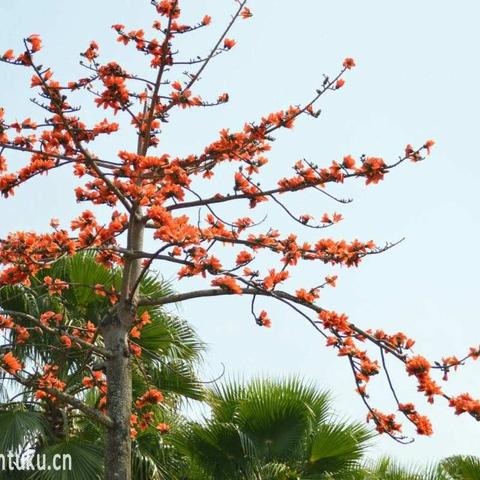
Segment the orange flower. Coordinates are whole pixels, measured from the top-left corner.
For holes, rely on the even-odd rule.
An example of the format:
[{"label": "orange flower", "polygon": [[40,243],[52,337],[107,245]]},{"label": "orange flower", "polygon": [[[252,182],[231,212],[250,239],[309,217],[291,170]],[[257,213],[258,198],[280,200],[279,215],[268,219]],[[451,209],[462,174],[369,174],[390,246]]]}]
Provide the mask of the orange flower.
[{"label": "orange flower", "polygon": [[253,16],[252,12],[251,11],[248,7],[244,7],[244,8],[241,13],[241,15],[243,19],[247,19]]},{"label": "orange flower", "polygon": [[333,223],[337,223],[341,221],[343,218],[343,216],[342,215],[338,213],[334,213],[333,216]]},{"label": "orange flower", "polygon": [[473,360],[477,360],[480,356],[480,347],[470,347],[469,351],[469,355]]},{"label": "orange flower", "polygon": [[72,344],[72,340],[66,335],[62,335],[60,338],[60,340],[66,347],[67,348],[71,348]]},{"label": "orange flower", "polygon": [[338,79],[335,85],[335,89],[339,89],[343,87],[345,83],[345,80],[340,78],[341,79]]},{"label": "orange flower", "polygon": [[49,225],[53,228],[56,229],[59,227],[60,223],[60,221],[56,218],[52,218],[50,221]]},{"label": "orange flower", "polygon": [[201,23],[202,25],[206,26],[210,24],[212,19],[211,16],[207,15],[205,15],[202,20]]},{"label": "orange flower", "polygon": [[241,251],[237,256],[236,261],[236,265],[243,265],[252,261],[253,257],[249,252],[245,251]]},{"label": "orange flower", "polygon": [[182,90],[182,86],[181,86],[180,82],[176,81],[174,81],[171,85],[172,88],[178,91],[181,91]]},{"label": "orange flower", "polygon": [[224,41],[224,48],[228,50],[229,50],[235,46],[236,42],[235,40],[226,38]]},{"label": "orange flower", "polygon": [[367,422],[373,420],[376,425],[377,432],[382,433],[388,433],[393,434],[401,432],[401,425],[395,421],[395,414],[384,414],[374,408],[367,416]]},{"label": "orange flower", "polygon": [[426,140],[428,141],[424,144],[424,148],[427,150],[427,154],[430,154],[432,146],[433,147],[435,143],[435,141],[431,139],[430,140]]},{"label": "orange flower", "polygon": [[10,352],[6,352],[3,356],[1,360],[3,368],[9,373],[11,374],[15,374],[15,373],[23,368],[21,362]]},{"label": "orange flower", "polygon": [[178,18],[180,14],[180,10],[178,7],[178,0],[162,0],[157,3],[156,9],[158,13],[163,16],[167,16],[173,19]]},{"label": "orange flower", "polygon": [[139,322],[139,325],[143,327],[144,326],[151,323],[151,319],[150,315],[148,311],[146,311],[141,314]]},{"label": "orange flower", "polygon": [[455,414],[459,415],[463,413],[468,413],[475,417],[478,420],[480,420],[480,401],[473,399],[469,393],[465,393],[456,397],[452,397],[449,401],[449,405],[455,409]]},{"label": "orange flower", "polygon": [[326,346],[336,346],[339,344],[339,340],[338,338],[333,336],[329,336],[328,338],[327,336]]},{"label": "orange flower", "polygon": [[336,287],[336,283],[338,276],[336,275],[332,275],[334,276],[326,276],[325,279],[326,284],[327,284],[332,287]]},{"label": "orange flower", "polygon": [[314,218],[312,215],[308,214],[307,214],[300,215],[299,220],[299,221],[304,224],[308,224],[308,222]]},{"label": "orange flower", "polygon": [[2,59],[5,60],[10,61],[8,60],[13,60],[15,57],[14,51],[12,49],[8,49],[2,56]]},{"label": "orange flower", "polygon": [[161,434],[165,434],[169,432],[170,429],[170,425],[166,423],[159,423],[156,427],[156,429],[160,431]]},{"label": "orange flower", "polygon": [[105,297],[107,296],[107,293],[104,286],[100,284],[96,284],[94,287],[94,290],[96,294],[100,296]]},{"label": "orange flower", "polygon": [[132,354],[137,357],[140,357],[142,352],[142,351],[141,347],[137,345],[130,342],[129,345],[129,349]]},{"label": "orange flower", "polygon": [[453,367],[455,371],[458,367],[461,364],[459,360],[456,356],[448,356],[450,357],[446,357],[442,358],[442,366],[447,367]]},{"label": "orange flower", "polygon": [[366,183],[367,185],[371,183],[376,184],[381,180],[383,180],[385,172],[386,165],[383,159],[379,157],[368,157],[363,163],[361,167],[356,170],[356,173],[366,177]]},{"label": "orange flower", "polygon": [[406,414],[410,414],[415,413],[416,409],[415,410],[415,405],[411,403],[407,403],[405,404],[401,403],[399,404],[399,408],[398,410]]},{"label": "orange flower", "polygon": [[343,62],[343,67],[347,69],[351,69],[356,66],[355,60],[353,58],[347,57]]},{"label": "orange flower", "polygon": [[14,326],[13,320],[12,317],[8,316],[0,315],[0,330],[6,328],[13,328]]},{"label": "orange flower", "polygon": [[52,311],[48,311],[43,313],[40,315],[40,321],[43,325],[48,326],[50,321],[53,320],[55,321],[57,325],[59,325],[63,319],[63,316]]},{"label": "orange flower", "polygon": [[33,34],[27,38],[27,43],[28,41],[31,45],[31,50],[32,52],[36,52],[40,50],[42,45],[42,42],[40,36],[37,34]]},{"label": "orange flower", "polygon": [[353,169],[355,166],[355,159],[350,155],[343,157],[343,166],[348,169]]},{"label": "orange flower", "polygon": [[41,390],[37,390],[35,393],[35,398],[39,400],[43,399],[48,397],[48,394],[45,392]]},{"label": "orange flower", "polygon": [[416,356],[409,359],[406,363],[406,369],[409,375],[413,375],[417,376],[426,373],[428,373],[431,367],[429,362],[424,357],[420,356]]},{"label": "orange flower", "polygon": [[90,388],[94,387],[95,385],[95,381],[93,378],[89,377],[85,377],[82,379],[82,383],[85,387]]},{"label": "orange flower", "polygon": [[16,341],[18,344],[22,344],[26,342],[30,336],[28,330],[24,327],[18,325],[15,327],[16,337]]},{"label": "orange flower", "polygon": [[411,421],[415,424],[417,434],[422,435],[429,436],[433,434],[433,432],[432,425],[428,417],[416,414],[409,417]]},{"label": "orange flower", "polygon": [[361,361],[360,370],[361,368],[361,373],[366,377],[363,381],[368,381],[368,377],[372,376],[378,374],[380,370],[380,368],[377,361],[371,361],[370,359],[366,358]]},{"label": "orange flower", "polygon": [[321,221],[323,223],[328,223],[326,224],[333,223],[328,213],[324,213],[322,216]]},{"label": "orange flower", "polygon": [[227,276],[222,276],[224,277],[219,277],[212,280],[211,285],[220,287],[222,289],[234,294],[242,294],[242,289],[235,279]]},{"label": "orange flower", "polygon": [[59,279],[55,279],[53,280],[50,276],[46,276],[45,278],[44,276],[44,283],[48,288],[49,295],[61,295],[63,290],[69,288],[69,284]]},{"label": "orange flower", "polygon": [[161,402],[164,398],[163,394],[158,390],[154,388],[150,389],[141,396],[136,402],[137,409],[138,408],[142,408],[148,404],[156,404]]},{"label": "orange flower", "polygon": [[308,291],[302,288],[296,291],[296,297],[308,303],[313,303],[317,298],[318,300],[319,296],[318,290],[314,289]]},{"label": "orange flower", "polygon": [[441,395],[442,391],[440,387],[427,373],[422,373],[424,374],[417,375],[418,381],[418,385],[417,390],[424,393],[429,403],[434,403],[434,395]]},{"label": "orange flower", "polygon": [[141,337],[141,334],[139,329],[135,326],[130,330],[130,337],[133,338],[137,338],[137,339]]},{"label": "orange flower", "polygon": [[262,310],[257,320],[257,323],[261,326],[265,326],[263,327],[270,328],[271,326],[271,321],[268,316],[267,312],[264,310]]},{"label": "orange flower", "polygon": [[289,272],[284,270],[277,273],[275,269],[271,269],[269,270],[269,274],[268,276],[264,278],[263,283],[264,288],[268,290],[272,290],[278,284],[286,280],[289,276]]}]

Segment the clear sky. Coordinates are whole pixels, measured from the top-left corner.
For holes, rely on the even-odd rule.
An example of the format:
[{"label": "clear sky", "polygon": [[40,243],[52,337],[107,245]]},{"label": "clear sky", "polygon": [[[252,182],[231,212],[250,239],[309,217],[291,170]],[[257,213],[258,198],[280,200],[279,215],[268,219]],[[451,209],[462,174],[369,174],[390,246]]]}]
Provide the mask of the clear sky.
[{"label": "clear sky", "polygon": [[[198,92],[207,98],[228,90],[232,102],[220,108],[176,114],[162,136],[161,150],[181,154],[198,152],[224,127],[236,128],[267,113],[307,100],[322,81],[322,73],[335,74],[345,56],[354,56],[359,67],[348,74],[346,87],[324,99],[320,119],[302,119],[295,129],[277,136],[263,184],[287,173],[291,163],[303,157],[324,165],[347,154],[358,156],[364,153],[394,160],[409,142],[417,146],[432,137],[438,142],[428,160],[420,164],[406,164],[390,173],[382,184],[366,188],[359,181],[331,190],[356,201],[343,207],[315,194],[292,195],[287,203],[299,213],[341,212],[346,220],[325,234],[337,238],[374,240],[380,243],[406,237],[406,241],[383,255],[369,257],[355,271],[321,266],[298,268],[291,286],[311,285],[328,274],[339,273],[338,288],[322,292],[321,306],[345,312],[361,327],[382,328],[392,333],[401,330],[417,340],[416,351],[434,359],[453,354],[461,355],[480,342],[477,276],[480,264],[477,248],[480,220],[478,193],[480,182],[477,152],[480,68],[478,61],[480,3],[474,0],[406,0],[399,2],[380,0],[329,2],[318,0],[250,0],[254,18],[237,24],[232,35],[239,44],[227,55],[219,57],[205,75]],[[364,419],[366,412],[354,389],[349,368],[302,319],[279,306],[268,306],[274,324],[271,329],[257,328],[249,314],[249,303],[242,298],[215,300],[195,300],[183,305],[179,312],[193,324],[209,347],[204,373],[207,379],[220,374],[223,362],[228,376],[281,375],[297,373],[334,392],[338,412],[350,418]],[[93,39],[100,41],[103,60],[131,58],[128,69],[145,71],[144,58],[117,45],[109,25],[122,22],[133,29],[150,25],[154,13],[146,0],[63,1],[0,0],[0,51],[21,48],[21,38],[39,32],[46,43],[40,58],[65,81],[84,75],[76,56]],[[420,410],[432,418],[435,434],[430,439],[420,438],[412,445],[402,446],[382,437],[374,454],[387,453],[406,461],[419,462],[457,453],[480,455],[479,437],[480,425],[468,416],[456,417],[443,400],[431,406],[415,391],[415,383],[392,363],[391,370],[401,399],[415,402]],[[33,182],[8,200],[0,200],[0,236],[13,229],[46,230],[51,216],[67,222],[80,207],[75,204],[68,171]],[[43,113],[28,102],[30,71],[0,64],[0,105],[6,107],[8,117],[43,119]],[[214,19],[210,33],[195,33],[193,43],[185,42],[187,57],[205,53],[235,6],[231,0],[182,0],[186,11],[195,19],[208,12]],[[480,398],[479,368],[477,363],[452,375],[445,389],[453,395],[467,391]],[[102,143],[99,153],[112,158],[119,149],[134,149],[134,136],[120,135]],[[298,231],[298,227],[270,205],[267,224],[285,232]],[[394,408],[382,379],[372,391],[374,404],[387,411]],[[102,119],[104,114],[91,107],[82,112],[86,120]],[[240,204],[233,217],[245,211]],[[188,287],[180,283],[174,287],[180,291]],[[311,231],[303,233],[313,240]]]}]

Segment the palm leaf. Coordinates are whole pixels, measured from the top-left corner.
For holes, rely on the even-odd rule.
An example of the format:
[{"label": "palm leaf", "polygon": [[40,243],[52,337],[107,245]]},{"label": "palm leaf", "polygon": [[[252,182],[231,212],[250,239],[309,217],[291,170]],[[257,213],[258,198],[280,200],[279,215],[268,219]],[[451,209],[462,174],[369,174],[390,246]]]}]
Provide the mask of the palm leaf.
[{"label": "palm leaf", "polygon": [[462,456],[459,455],[455,456],[449,457],[440,462],[440,468],[453,480],[478,480],[480,477],[480,458],[473,456]]},{"label": "palm leaf", "polygon": [[0,412],[0,453],[5,454],[11,451],[15,452],[19,449],[36,442],[38,438],[46,436],[46,423],[39,412],[24,410],[13,409]]},{"label": "palm leaf", "polygon": [[[103,469],[103,454],[102,449],[99,445],[85,442],[76,438],[72,438],[49,446],[38,452],[41,455],[45,455],[45,460],[46,470],[38,471],[32,476],[32,480],[101,480]],[[55,470],[54,467],[65,461],[66,470]],[[54,457],[59,454],[62,457]],[[54,458],[56,458],[56,462],[54,464]],[[71,465],[71,469],[67,468]]]},{"label": "palm leaf", "polygon": [[306,469],[306,478],[315,478],[308,475],[320,473],[335,472],[341,470],[347,470],[356,465],[359,460],[363,457],[366,449],[370,445],[369,441],[374,437],[374,434],[362,424],[356,423],[325,423],[318,426],[309,441],[310,447],[309,463]]},{"label": "palm leaf", "polygon": [[268,459],[290,459],[303,448],[304,441],[314,422],[322,421],[326,415],[328,402],[327,395],[317,390],[312,386],[293,377],[279,382],[254,380],[249,385],[246,391],[246,397],[237,408],[236,421],[239,426],[254,443],[259,454]]}]

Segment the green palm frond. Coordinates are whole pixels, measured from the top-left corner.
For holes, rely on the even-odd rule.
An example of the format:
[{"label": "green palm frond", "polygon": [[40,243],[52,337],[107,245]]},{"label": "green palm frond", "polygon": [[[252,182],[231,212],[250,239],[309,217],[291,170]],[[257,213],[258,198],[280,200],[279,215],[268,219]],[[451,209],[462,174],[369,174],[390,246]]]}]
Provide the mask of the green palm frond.
[{"label": "green palm frond", "polygon": [[183,446],[187,448],[186,454],[207,471],[216,479],[231,478],[244,478],[239,476],[240,473],[249,471],[252,459],[251,454],[254,450],[254,447],[236,425],[228,423],[218,423],[212,422],[205,425],[196,424],[192,424],[184,440]]},{"label": "green palm frond", "polygon": [[360,478],[367,480],[447,480],[447,478],[439,471],[437,467],[429,467],[409,466],[403,465],[396,461],[388,457],[380,458],[377,462],[365,465],[365,476]]},{"label": "green palm frond", "polygon": [[171,284],[163,280],[160,276],[156,275],[148,274],[141,282],[139,290],[141,295],[145,297],[154,298],[161,298],[159,297],[170,295],[174,293]]},{"label": "green palm frond", "polygon": [[97,295],[92,287],[97,284],[103,285],[108,289],[112,287],[119,288],[120,280],[120,272],[115,269],[107,269],[95,260],[95,253],[89,251],[70,257],[62,259],[54,264],[49,270],[43,270],[38,276],[40,280],[47,274],[53,278],[59,278],[74,284],[76,288],[71,288],[63,292],[63,296],[67,301],[70,307],[88,309],[92,304],[98,307],[102,303],[104,308],[108,307],[108,300],[102,298]]},{"label": "green palm frond", "polygon": [[226,423],[233,422],[239,405],[246,397],[246,387],[242,382],[235,380],[229,380],[218,384],[214,384],[208,393],[208,403],[212,411],[212,417],[218,422],[222,422]]},{"label": "green palm frond", "polygon": [[280,460],[286,458],[291,458],[302,449],[304,440],[314,423],[323,421],[327,415],[328,395],[317,390],[311,385],[296,378],[292,377],[281,381],[265,380],[267,381],[254,380],[247,387],[244,399],[237,408],[235,421],[252,441],[260,455],[268,459]]},{"label": "green palm frond", "polygon": [[455,455],[447,458],[440,462],[440,469],[448,475],[446,478],[453,480],[476,480],[480,479],[480,458],[473,456],[467,456]]},{"label": "green palm frond", "polygon": [[175,429],[181,427],[173,422],[167,422],[172,425],[173,433],[169,433],[164,436],[159,436],[158,432],[150,430],[140,433],[136,439],[132,451],[132,478],[139,480],[176,480],[180,478],[180,473],[185,469],[187,462],[175,445],[169,441],[170,436],[175,434]]},{"label": "green palm frond", "polygon": [[0,412],[0,453],[6,454],[10,451],[14,452],[38,441],[39,438],[44,438],[47,433],[47,425],[42,415],[38,412],[11,408],[13,409],[5,410]]},{"label": "green palm frond", "polygon": [[143,327],[141,337],[135,342],[140,346],[144,352],[146,357],[151,357],[166,356],[172,359],[180,359],[194,361],[198,361],[204,348],[204,344],[200,340],[194,329],[185,321],[177,317],[168,315],[158,310],[150,311],[151,319],[151,323]]},{"label": "green palm frond", "polygon": [[[103,452],[101,447],[97,444],[87,443],[76,438],[71,438],[64,441],[50,445],[39,451],[38,454],[45,455],[46,462],[45,463],[47,468],[32,475],[32,480],[101,480],[103,471]],[[54,469],[62,464],[62,470]]]},{"label": "green palm frond", "polygon": [[0,287],[0,305],[3,309],[24,312],[33,315],[38,315],[39,311],[37,300],[36,292],[28,287],[24,286],[13,286],[8,285]]},{"label": "green palm frond", "polygon": [[[335,421],[332,416],[330,395],[297,378],[292,377],[282,380],[256,379],[248,383],[231,381],[213,386],[206,399],[211,407],[211,417],[203,422],[191,424],[181,447],[192,459],[194,465],[198,465],[215,479],[237,479],[266,478],[278,480],[309,479],[326,479],[326,473],[348,473],[352,480],[358,478],[350,475],[354,467],[358,467],[372,434],[369,430],[360,424]],[[232,466],[237,469],[233,474]],[[331,476],[327,478],[344,478]]]},{"label": "green palm frond", "polygon": [[152,385],[156,386],[166,395],[175,395],[194,400],[203,400],[205,397],[205,388],[198,380],[195,372],[190,364],[180,360],[166,362],[155,368],[147,368],[150,372]]},{"label": "green palm frond", "polygon": [[[318,473],[335,472],[341,470],[347,470],[353,467],[363,456],[366,450],[370,445],[370,441],[375,435],[361,423],[325,423],[320,425],[315,430],[309,440],[310,452],[306,472],[310,474]],[[311,478],[308,475],[304,478]]]},{"label": "green palm frond", "polygon": [[260,478],[265,478],[271,480],[291,480],[299,477],[296,474],[289,465],[282,463],[271,462],[264,465],[259,468]]}]

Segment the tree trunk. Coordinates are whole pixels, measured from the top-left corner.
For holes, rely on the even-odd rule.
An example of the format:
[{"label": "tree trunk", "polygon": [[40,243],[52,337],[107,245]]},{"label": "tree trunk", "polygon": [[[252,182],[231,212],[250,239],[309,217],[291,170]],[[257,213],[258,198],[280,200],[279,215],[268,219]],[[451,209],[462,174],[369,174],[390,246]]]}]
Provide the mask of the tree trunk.
[{"label": "tree trunk", "polygon": [[[142,270],[140,260],[126,254],[124,258],[123,276],[120,296],[115,315],[103,321],[100,329],[104,339],[105,347],[113,353],[112,358],[107,359],[106,366],[107,390],[107,413],[115,425],[108,429],[105,442],[104,475],[104,480],[131,480],[131,451],[130,422],[132,403],[132,377],[128,338],[131,327],[136,318],[137,302],[137,293],[132,291],[136,286]],[[129,252],[140,251],[143,247],[144,224],[139,219],[141,215],[141,210],[137,208],[131,214],[129,225],[127,247]]]},{"label": "tree trunk", "polygon": [[114,423],[113,427],[107,430],[105,445],[105,476],[105,480],[131,480],[131,454],[130,421],[132,398],[131,369],[127,340],[128,332],[120,323],[117,316],[109,325],[103,327],[103,332],[105,347],[113,353],[113,357],[106,362],[107,391],[107,413]]}]

